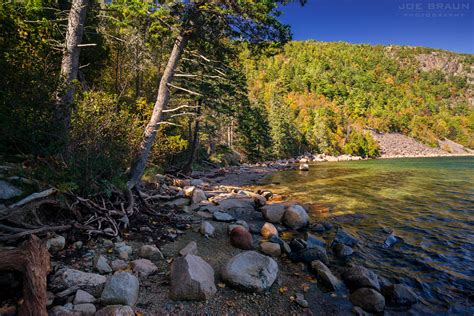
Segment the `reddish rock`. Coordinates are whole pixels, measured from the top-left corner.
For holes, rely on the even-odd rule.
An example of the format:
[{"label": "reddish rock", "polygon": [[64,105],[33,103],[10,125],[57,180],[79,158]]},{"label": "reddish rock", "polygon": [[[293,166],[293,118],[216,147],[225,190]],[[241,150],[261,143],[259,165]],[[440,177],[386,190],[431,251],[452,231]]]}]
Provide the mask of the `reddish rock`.
[{"label": "reddish rock", "polygon": [[245,250],[249,250],[253,248],[252,245],[252,236],[249,231],[244,228],[240,226],[237,226],[231,231],[230,236],[230,241],[233,246],[237,248]]}]

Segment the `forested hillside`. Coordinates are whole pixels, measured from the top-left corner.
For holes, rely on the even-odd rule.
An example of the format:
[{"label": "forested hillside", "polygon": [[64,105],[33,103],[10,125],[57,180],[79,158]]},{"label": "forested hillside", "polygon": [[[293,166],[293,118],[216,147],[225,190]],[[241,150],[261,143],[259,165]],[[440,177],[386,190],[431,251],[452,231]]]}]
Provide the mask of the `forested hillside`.
[{"label": "forested hillside", "polygon": [[382,132],[400,132],[420,140],[432,146],[438,146],[437,140],[446,138],[472,148],[474,144],[474,116],[473,105],[468,103],[473,94],[469,89],[468,77],[474,60],[472,55],[463,55],[423,48],[401,47],[391,47],[308,41],[288,43],[283,49],[272,56],[253,58],[246,52],[241,55],[248,81],[249,97],[254,107],[261,110],[268,121],[269,134],[272,141],[272,153],[280,157],[303,151],[333,153],[347,153],[374,156],[378,151],[372,138],[363,130],[372,129]]}]

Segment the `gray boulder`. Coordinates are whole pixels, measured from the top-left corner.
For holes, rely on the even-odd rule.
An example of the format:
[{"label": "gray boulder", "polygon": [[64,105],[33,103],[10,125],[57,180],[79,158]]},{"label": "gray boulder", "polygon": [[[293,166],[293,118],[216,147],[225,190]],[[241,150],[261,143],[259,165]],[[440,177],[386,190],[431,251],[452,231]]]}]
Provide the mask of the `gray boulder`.
[{"label": "gray boulder", "polygon": [[0,180],[0,200],[6,200],[22,195],[23,192],[19,189],[6,181]]},{"label": "gray boulder", "polygon": [[269,289],[277,278],[278,272],[278,265],[274,259],[254,251],[245,251],[235,256],[229,260],[223,269],[222,274],[223,280],[235,287],[246,291],[255,292],[263,292]]},{"label": "gray boulder", "polygon": [[118,305],[109,305],[99,310],[95,315],[96,316],[135,316],[135,312],[133,310],[130,306]]},{"label": "gray boulder", "polygon": [[138,259],[131,262],[133,272],[137,274],[141,277],[146,277],[154,273],[159,270],[158,269],[157,267],[154,263],[147,259]]},{"label": "gray boulder", "polygon": [[232,215],[219,211],[217,211],[213,213],[213,219],[217,221],[224,222],[231,222],[235,220],[235,219]]},{"label": "gray boulder", "polygon": [[270,204],[266,205],[263,207],[261,209],[262,214],[266,221],[270,222],[271,223],[281,223],[285,212],[286,211],[284,206],[283,203],[273,203],[275,204]]},{"label": "gray boulder", "polygon": [[335,277],[327,266],[322,262],[318,260],[311,262],[311,268],[315,271],[317,276],[321,279],[322,283],[329,289],[332,291],[335,291],[340,289],[343,287],[343,283],[336,277]]},{"label": "gray boulder", "polygon": [[346,285],[349,289],[354,290],[361,288],[372,288],[380,292],[380,285],[378,276],[373,272],[362,266],[355,266],[348,269],[341,275]]},{"label": "gray boulder", "polygon": [[188,254],[186,256],[177,258],[172,262],[170,276],[171,284],[170,297],[174,300],[207,300],[213,297],[217,291],[214,279],[214,271],[210,265],[201,258],[197,256]]},{"label": "gray boulder", "polygon": [[138,298],[139,290],[139,282],[137,278],[133,275],[127,272],[117,272],[109,279],[105,285],[104,289],[101,296],[101,300],[104,304],[111,305],[116,304],[133,306],[136,302]]},{"label": "gray boulder", "polygon": [[353,305],[361,307],[364,310],[373,313],[380,313],[384,311],[385,305],[385,299],[380,293],[373,289],[369,288],[360,288],[351,294],[349,298]]},{"label": "gray boulder", "polygon": [[60,291],[73,287],[77,287],[95,296],[99,296],[101,292],[107,279],[106,277],[99,274],[83,272],[78,270],[66,268],[58,271],[53,277],[50,285],[53,290]]},{"label": "gray boulder", "polygon": [[95,297],[90,294],[87,292],[80,289],[76,292],[73,303],[76,305],[77,304],[93,303],[96,301]]},{"label": "gray boulder", "polygon": [[179,253],[181,256],[185,256],[189,254],[192,255],[197,255],[198,251],[197,244],[195,241],[191,241],[183,248],[179,251]]},{"label": "gray boulder", "polygon": [[100,256],[96,256],[94,260],[94,267],[98,272],[103,274],[112,272],[112,269],[108,263],[108,260],[102,255],[98,255]]},{"label": "gray boulder", "polygon": [[284,224],[292,229],[299,229],[304,227],[308,225],[309,223],[309,217],[306,211],[302,206],[296,204],[288,207],[285,212],[283,218],[283,222]]}]

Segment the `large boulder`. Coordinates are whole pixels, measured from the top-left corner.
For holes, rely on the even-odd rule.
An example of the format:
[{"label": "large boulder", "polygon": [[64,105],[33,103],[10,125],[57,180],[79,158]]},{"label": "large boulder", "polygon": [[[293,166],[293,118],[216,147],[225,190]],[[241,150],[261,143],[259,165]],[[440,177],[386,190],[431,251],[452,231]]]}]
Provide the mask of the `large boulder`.
[{"label": "large boulder", "polygon": [[278,274],[278,265],[275,260],[267,256],[261,254],[255,251],[246,251],[235,256],[229,260],[223,269],[222,274],[223,280],[235,287],[245,291],[256,292],[263,292],[270,288],[276,279]]},{"label": "large boulder", "polygon": [[293,252],[289,254],[289,258],[293,261],[296,262],[311,263],[312,261],[319,260],[326,264],[328,263],[328,258],[326,250],[324,248],[317,246],[312,247],[314,248],[308,248],[297,252]]},{"label": "large boulder", "polygon": [[159,270],[158,269],[157,267],[154,263],[147,259],[138,259],[131,262],[133,272],[137,274],[141,277],[146,277],[154,273]]},{"label": "large boulder", "polygon": [[245,229],[245,228],[241,226],[236,226],[230,233],[230,241],[231,245],[237,248],[245,250],[250,250],[253,248],[252,244],[253,242],[253,238],[249,231]]},{"label": "large boulder", "polygon": [[271,223],[281,223],[284,214],[286,210],[284,205],[282,204],[284,203],[273,203],[275,204],[270,204],[266,205],[263,207],[261,209],[262,214],[266,221],[270,222]]},{"label": "large boulder", "polygon": [[343,280],[348,288],[353,291],[362,288],[372,288],[380,292],[380,285],[378,276],[373,272],[362,266],[353,266],[355,267],[348,268],[342,275]]},{"label": "large boulder", "polygon": [[335,276],[332,273],[328,267],[322,262],[318,260],[311,262],[311,268],[315,271],[316,275],[320,278],[322,282],[326,287],[332,291],[335,291],[340,289],[343,287],[343,283]]},{"label": "large boulder", "polygon": [[341,228],[339,229],[338,229],[335,237],[333,241],[331,246],[333,247],[337,244],[339,243],[344,244],[348,246],[353,247],[358,243],[358,239],[345,231]]},{"label": "large boulder", "polygon": [[135,316],[135,312],[133,310],[130,306],[118,305],[110,305],[103,308],[96,312],[95,316]]},{"label": "large boulder", "polygon": [[66,268],[60,270],[54,275],[50,284],[51,288],[56,291],[61,291],[72,287],[76,287],[85,291],[95,296],[99,296],[107,280],[106,277],[99,274],[83,272],[78,270]]},{"label": "large boulder", "polygon": [[401,308],[408,307],[418,302],[418,299],[416,295],[410,288],[405,285],[401,284],[396,284],[392,285],[384,286],[382,292],[386,300],[388,305]]},{"label": "large boulder", "polygon": [[288,207],[285,212],[283,218],[283,222],[284,224],[292,229],[299,229],[304,227],[308,225],[309,223],[309,217],[306,211],[302,206],[296,204]]},{"label": "large boulder", "polygon": [[104,289],[102,293],[101,298],[102,303],[109,305],[117,304],[122,305],[126,305],[133,306],[136,302],[138,298],[139,290],[139,282],[137,278],[133,275],[127,272],[117,272],[109,279],[105,285]]},{"label": "large boulder", "polygon": [[361,307],[364,310],[373,313],[380,313],[384,311],[385,305],[385,298],[380,293],[373,289],[369,288],[360,288],[351,294],[349,298],[353,305]]},{"label": "large boulder", "polygon": [[0,181],[0,200],[6,200],[22,195],[22,191],[9,183],[5,181],[1,180]]},{"label": "large boulder", "polygon": [[170,297],[174,300],[207,300],[213,297],[217,291],[214,279],[214,271],[208,263],[198,256],[188,254],[183,257],[179,257],[174,260],[171,266],[170,278],[171,284]]}]

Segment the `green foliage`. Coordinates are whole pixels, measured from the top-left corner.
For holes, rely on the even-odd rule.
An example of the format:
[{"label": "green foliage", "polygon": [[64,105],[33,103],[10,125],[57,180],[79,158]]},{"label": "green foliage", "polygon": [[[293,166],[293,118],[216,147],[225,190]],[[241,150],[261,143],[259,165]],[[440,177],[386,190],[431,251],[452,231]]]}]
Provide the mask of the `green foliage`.
[{"label": "green foliage", "polygon": [[348,154],[364,157],[375,158],[380,156],[381,152],[377,142],[368,132],[362,133],[358,132],[354,130],[349,136],[348,140],[344,147],[344,151]]}]

